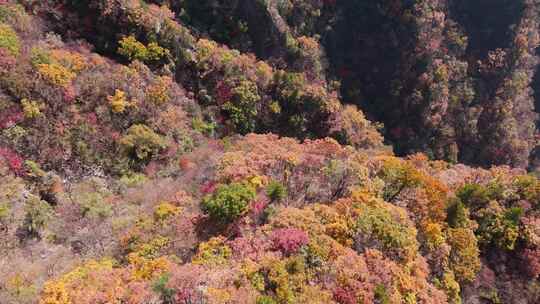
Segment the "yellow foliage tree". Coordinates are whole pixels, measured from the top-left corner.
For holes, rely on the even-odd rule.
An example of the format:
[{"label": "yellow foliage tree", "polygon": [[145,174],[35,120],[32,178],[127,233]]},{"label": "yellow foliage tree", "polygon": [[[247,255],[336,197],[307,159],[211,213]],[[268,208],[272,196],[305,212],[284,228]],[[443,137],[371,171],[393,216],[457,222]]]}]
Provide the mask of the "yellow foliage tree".
[{"label": "yellow foliage tree", "polygon": [[112,112],[115,113],[123,113],[128,106],[129,106],[129,102],[127,100],[125,92],[121,90],[116,89],[115,92],[116,93],[112,96],[108,95],[107,99],[111,107]]},{"label": "yellow foliage tree", "polygon": [[76,76],[76,74],[67,68],[59,64],[53,63],[49,64],[38,64],[38,70],[39,74],[48,82],[54,85],[64,87],[68,85]]}]

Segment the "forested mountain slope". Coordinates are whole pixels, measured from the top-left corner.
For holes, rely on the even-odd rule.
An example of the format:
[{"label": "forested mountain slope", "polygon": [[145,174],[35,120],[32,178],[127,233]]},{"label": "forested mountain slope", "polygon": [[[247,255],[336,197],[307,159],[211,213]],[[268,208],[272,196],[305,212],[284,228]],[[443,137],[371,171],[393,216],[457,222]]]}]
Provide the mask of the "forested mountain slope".
[{"label": "forested mountain slope", "polygon": [[540,95],[540,3],[536,0],[189,0],[174,1],[108,0],[0,0],[0,304],[23,303],[58,304],[101,303],[166,304],[239,303],[269,304],[294,303],[540,303],[540,155],[537,113]]}]

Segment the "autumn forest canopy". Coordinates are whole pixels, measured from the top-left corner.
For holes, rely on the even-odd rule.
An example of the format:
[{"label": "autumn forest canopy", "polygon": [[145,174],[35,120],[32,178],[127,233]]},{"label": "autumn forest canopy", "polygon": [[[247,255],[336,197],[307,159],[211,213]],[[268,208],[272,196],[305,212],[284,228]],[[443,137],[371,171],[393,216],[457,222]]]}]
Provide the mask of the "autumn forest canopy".
[{"label": "autumn forest canopy", "polygon": [[0,304],[459,304],[540,303],[540,0],[0,0]]}]

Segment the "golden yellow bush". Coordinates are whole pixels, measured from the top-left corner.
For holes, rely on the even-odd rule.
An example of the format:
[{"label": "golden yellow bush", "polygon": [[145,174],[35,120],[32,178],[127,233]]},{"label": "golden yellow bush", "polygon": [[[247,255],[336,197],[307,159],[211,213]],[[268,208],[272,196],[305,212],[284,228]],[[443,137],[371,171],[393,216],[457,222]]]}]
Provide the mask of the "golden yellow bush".
[{"label": "golden yellow bush", "polygon": [[157,80],[154,84],[147,88],[146,93],[147,99],[153,103],[157,105],[166,104],[170,99],[170,95],[169,88],[172,84],[172,78],[168,76],[162,76],[157,78]]},{"label": "golden yellow bush", "polygon": [[165,220],[169,218],[177,215],[181,213],[182,209],[182,208],[179,207],[172,204],[168,202],[163,202],[161,203],[155,207],[153,215],[155,220],[159,222],[165,221]]},{"label": "golden yellow bush", "polygon": [[13,56],[18,56],[20,51],[20,42],[16,32],[12,28],[12,27],[6,24],[0,23],[0,47],[5,49]]},{"label": "golden yellow bush", "polygon": [[126,57],[130,60],[151,61],[158,61],[164,57],[168,56],[170,54],[169,50],[164,48],[160,46],[154,42],[149,43],[147,46],[140,42],[133,36],[123,37],[119,42],[118,53]]},{"label": "golden yellow bush", "polygon": [[72,304],[71,299],[70,301],[69,295],[66,289],[65,283],[61,281],[57,282],[49,281],[45,283],[41,299],[39,304]]},{"label": "golden yellow bush", "polygon": [[56,49],[51,51],[51,59],[55,62],[65,67],[75,73],[78,73],[84,70],[88,65],[87,61],[85,57],[78,53],[68,51],[60,49]]},{"label": "golden yellow bush", "polygon": [[129,106],[129,102],[127,100],[125,92],[117,89],[115,91],[115,95],[112,96],[108,95],[107,99],[111,107],[112,112],[115,113],[123,113],[128,106]]},{"label": "golden yellow bush", "polygon": [[170,269],[171,265],[169,261],[166,257],[161,257],[154,259],[147,259],[134,253],[133,253],[128,256],[128,261],[133,267],[132,275],[133,279],[141,279],[148,280],[154,278],[158,275],[163,273]]},{"label": "golden yellow bush", "polygon": [[227,290],[223,289],[211,288],[210,286],[207,291],[209,298],[209,303],[214,304],[223,304],[230,303],[231,297],[230,293]]},{"label": "golden yellow bush", "polygon": [[31,100],[29,100],[25,98],[21,100],[21,104],[23,109],[24,116],[27,118],[32,119],[30,118],[35,118],[41,115],[40,107],[41,109],[41,107],[39,103],[35,101]]},{"label": "golden yellow bush", "polygon": [[38,70],[39,74],[47,81],[52,84],[63,87],[67,86],[76,76],[76,74],[60,64],[52,63],[50,64],[38,64]]},{"label": "golden yellow bush", "polygon": [[445,242],[444,233],[443,235],[442,227],[440,224],[436,223],[428,222],[423,229],[427,243],[428,247],[431,249],[435,249],[437,248]]},{"label": "golden yellow bush", "polygon": [[104,287],[113,288],[115,286],[104,286],[105,283],[99,280],[99,275],[111,272],[113,269],[114,261],[110,259],[104,259],[99,261],[91,260],[67,273],[58,279],[46,282],[42,292],[39,304],[77,304],[77,299],[84,298],[85,296],[93,291],[106,289]]},{"label": "golden yellow bush", "polygon": [[198,250],[196,255],[192,258],[192,263],[202,265],[218,265],[226,263],[232,254],[230,247],[225,244],[225,237],[212,237],[209,241],[199,244]]}]

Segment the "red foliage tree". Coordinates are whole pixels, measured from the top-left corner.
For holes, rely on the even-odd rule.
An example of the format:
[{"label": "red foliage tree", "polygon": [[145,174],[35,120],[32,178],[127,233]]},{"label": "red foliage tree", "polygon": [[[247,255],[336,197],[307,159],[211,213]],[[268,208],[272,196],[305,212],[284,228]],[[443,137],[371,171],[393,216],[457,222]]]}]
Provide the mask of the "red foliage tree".
[{"label": "red foliage tree", "polygon": [[308,244],[309,240],[307,233],[299,229],[291,228],[284,228],[282,229],[278,229],[272,232],[271,238],[273,241],[274,247],[282,252],[287,255],[295,253],[304,245]]}]

